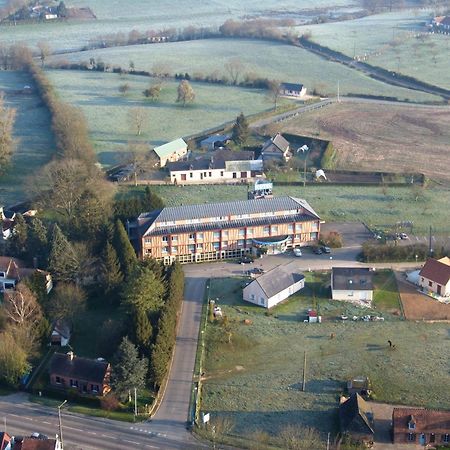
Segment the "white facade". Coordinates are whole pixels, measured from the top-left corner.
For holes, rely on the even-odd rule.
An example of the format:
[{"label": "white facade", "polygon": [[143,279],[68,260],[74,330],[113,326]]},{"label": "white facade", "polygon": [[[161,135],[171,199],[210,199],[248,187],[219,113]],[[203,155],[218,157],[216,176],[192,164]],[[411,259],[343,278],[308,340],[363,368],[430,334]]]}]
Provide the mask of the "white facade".
[{"label": "white facade", "polygon": [[[289,297],[300,290],[304,287],[304,278],[291,285],[272,296],[268,297],[267,295],[259,284],[257,279],[252,282],[243,289],[243,300],[247,301],[266,308],[271,308]],[[270,271],[268,274],[262,275],[265,276],[270,275]]]},{"label": "white facade", "polygon": [[252,173],[250,170],[244,171],[236,171],[230,172],[225,169],[207,169],[205,170],[194,170],[174,171],[170,171],[170,178],[172,183],[182,184],[210,182],[216,182],[238,180],[252,178]]},{"label": "white facade", "polygon": [[424,292],[432,292],[442,297],[450,297],[450,280],[445,284],[440,284],[430,279],[423,276],[419,276],[419,285]]},{"label": "white facade", "polygon": [[373,290],[338,290],[332,288],[332,299],[335,300],[352,301],[356,301],[371,302],[373,299]]}]

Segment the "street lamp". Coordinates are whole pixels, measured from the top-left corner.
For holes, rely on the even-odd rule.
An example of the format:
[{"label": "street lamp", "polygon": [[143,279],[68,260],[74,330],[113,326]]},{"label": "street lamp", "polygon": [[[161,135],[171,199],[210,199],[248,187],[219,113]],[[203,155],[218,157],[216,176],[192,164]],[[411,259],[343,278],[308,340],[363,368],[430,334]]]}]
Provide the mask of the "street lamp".
[{"label": "street lamp", "polygon": [[63,400],[65,401],[57,407],[58,409],[59,428],[59,431],[61,443],[61,448],[64,449],[63,437],[62,426],[61,413],[61,409],[67,402],[67,400]]}]

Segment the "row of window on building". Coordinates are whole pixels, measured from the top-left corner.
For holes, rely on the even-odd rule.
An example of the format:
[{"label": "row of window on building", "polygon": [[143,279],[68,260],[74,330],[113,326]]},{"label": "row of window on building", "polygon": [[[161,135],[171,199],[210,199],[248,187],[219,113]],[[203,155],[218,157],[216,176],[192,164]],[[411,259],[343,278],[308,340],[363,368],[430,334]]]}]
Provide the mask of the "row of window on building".
[{"label": "row of window on building", "polygon": [[[72,388],[79,388],[79,381],[77,380],[70,379],[69,382],[69,386]],[[56,376],[55,379],[56,384],[64,385],[66,384],[66,380],[62,377]],[[93,392],[99,392],[100,390],[99,385],[95,384],[91,384],[89,389]],[[87,385],[82,387],[85,388],[83,389],[87,390]]]},{"label": "row of window on building", "polygon": [[[415,442],[417,439],[417,434],[415,433],[408,433],[407,438],[408,442]],[[441,442],[446,443],[450,443],[450,434],[446,433],[441,435]],[[429,443],[435,443],[436,441],[436,434],[432,432],[429,436]],[[421,434],[420,436],[422,440],[423,439],[425,438],[425,434]]]}]

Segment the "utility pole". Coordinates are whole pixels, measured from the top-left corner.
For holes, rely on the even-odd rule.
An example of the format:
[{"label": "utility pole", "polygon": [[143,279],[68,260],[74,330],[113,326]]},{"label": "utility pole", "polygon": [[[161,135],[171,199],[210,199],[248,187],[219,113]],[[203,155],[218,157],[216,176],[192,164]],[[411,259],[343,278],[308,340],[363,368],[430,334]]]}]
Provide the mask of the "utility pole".
[{"label": "utility pole", "polygon": [[340,83],[338,79],[337,86],[337,102],[340,103]]},{"label": "utility pole", "polygon": [[67,400],[64,400],[64,402],[58,406],[58,411],[59,427],[59,431],[61,443],[61,446],[62,450],[64,449],[63,434],[62,428],[61,409],[67,402]]},{"label": "utility pole", "polygon": [[330,432],[328,432],[327,439],[327,450],[329,450],[330,446]]},{"label": "utility pole", "polygon": [[306,388],[306,349],[304,352],[304,357],[303,372],[303,376],[302,391],[305,392]]},{"label": "utility pole", "polygon": [[429,232],[429,256],[431,257],[433,256],[432,239],[432,228],[430,225]]},{"label": "utility pole", "polygon": [[137,405],[137,390],[135,386],[134,391],[134,412],[136,418],[138,414]]}]

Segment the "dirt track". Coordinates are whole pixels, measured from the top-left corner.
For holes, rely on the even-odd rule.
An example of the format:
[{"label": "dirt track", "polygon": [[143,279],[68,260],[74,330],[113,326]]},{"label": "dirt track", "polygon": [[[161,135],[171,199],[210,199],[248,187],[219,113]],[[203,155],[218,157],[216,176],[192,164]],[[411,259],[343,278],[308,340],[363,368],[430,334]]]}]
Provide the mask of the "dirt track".
[{"label": "dirt track", "polygon": [[402,273],[396,272],[397,283],[406,319],[411,320],[450,320],[450,304],[444,304],[425,295],[418,292],[415,287],[405,280]]}]

